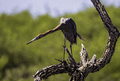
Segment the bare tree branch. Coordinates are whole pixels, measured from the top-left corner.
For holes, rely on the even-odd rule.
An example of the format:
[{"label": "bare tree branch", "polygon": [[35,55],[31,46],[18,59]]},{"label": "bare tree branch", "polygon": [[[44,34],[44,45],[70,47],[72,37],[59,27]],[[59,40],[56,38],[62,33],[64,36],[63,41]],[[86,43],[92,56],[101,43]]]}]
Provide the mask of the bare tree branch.
[{"label": "bare tree branch", "polygon": [[42,79],[46,79],[51,75],[62,73],[67,73],[72,77],[68,80],[71,81],[85,81],[85,79],[89,73],[92,73],[98,71],[102,68],[107,64],[109,63],[115,50],[116,43],[118,38],[119,38],[120,34],[116,27],[113,25],[111,20],[104,7],[99,0],[91,0],[94,6],[98,12],[103,22],[103,23],[109,34],[109,35],[106,47],[105,46],[105,50],[102,56],[102,57],[97,60],[97,56],[95,55],[94,54],[91,60],[90,60],[88,56],[87,50],[85,48],[83,44],[82,45],[81,51],[80,54],[81,58],[81,62],[80,63],[76,63],[74,59],[70,53],[69,53],[68,49],[64,47],[66,50],[69,56],[69,62],[65,60],[61,61],[62,60],[57,60],[61,62],[61,63],[49,66],[46,67],[42,69],[37,71],[37,72],[34,76],[34,81],[42,81]]}]

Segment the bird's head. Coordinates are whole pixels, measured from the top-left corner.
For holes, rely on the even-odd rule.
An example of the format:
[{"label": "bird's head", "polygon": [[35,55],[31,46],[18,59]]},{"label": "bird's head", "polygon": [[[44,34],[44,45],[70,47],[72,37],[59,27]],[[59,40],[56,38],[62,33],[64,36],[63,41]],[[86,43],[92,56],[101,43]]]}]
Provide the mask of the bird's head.
[{"label": "bird's head", "polygon": [[72,18],[62,18],[64,17],[61,18],[59,23],[62,24],[62,23],[67,24],[65,23],[71,19]]}]

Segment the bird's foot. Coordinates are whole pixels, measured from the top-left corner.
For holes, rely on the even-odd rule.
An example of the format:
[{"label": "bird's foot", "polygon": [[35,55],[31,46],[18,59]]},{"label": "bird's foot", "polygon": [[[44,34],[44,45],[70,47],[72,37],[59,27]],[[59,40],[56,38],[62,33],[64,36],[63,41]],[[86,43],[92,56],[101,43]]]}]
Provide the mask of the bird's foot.
[{"label": "bird's foot", "polygon": [[66,46],[64,45],[62,45],[65,50]]}]

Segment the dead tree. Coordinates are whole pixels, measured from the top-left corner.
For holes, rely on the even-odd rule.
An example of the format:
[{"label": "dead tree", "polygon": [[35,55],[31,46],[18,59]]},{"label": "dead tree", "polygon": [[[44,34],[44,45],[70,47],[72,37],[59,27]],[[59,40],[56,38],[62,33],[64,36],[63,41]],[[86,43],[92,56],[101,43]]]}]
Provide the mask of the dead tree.
[{"label": "dead tree", "polygon": [[74,59],[70,53],[69,53],[68,49],[64,47],[67,52],[69,56],[69,61],[63,60],[65,61],[57,60],[60,61],[61,63],[53,65],[51,65],[37,71],[36,74],[32,77],[34,77],[34,81],[42,81],[43,79],[47,79],[49,76],[62,73],[67,73],[72,77],[68,80],[71,81],[85,81],[85,79],[89,73],[92,73],[98,71],[104,67],[105,65],[109,63],[113,54],[115,50],[115,46],[118,38],[119,38],[120,34],[116,27],[113,25],[111,20],[104,7],[99,0],[91,0],[94,6],[98,12],[103,22],[103,23],[109,34],[109,35],[106,47],[105,46],[105,50],[102,56],[102,57],[97,60],[97,56],[95,55],[93,55],[92,59],[89,59],[88,54],[83,44],[82,45],[81,51],[80,54],[81,58],[81,62],[80,63],[76,63]]}]

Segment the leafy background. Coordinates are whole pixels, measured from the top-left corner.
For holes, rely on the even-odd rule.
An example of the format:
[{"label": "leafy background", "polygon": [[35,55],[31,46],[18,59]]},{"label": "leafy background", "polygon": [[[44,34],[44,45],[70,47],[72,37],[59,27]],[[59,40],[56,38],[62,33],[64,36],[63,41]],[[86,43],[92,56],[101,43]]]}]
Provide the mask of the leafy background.
[{"label": "leafy background", "polygon": [[[28,10],[15,14],[14,13],[9,15],[5,13],[0,14],[0,81],[33,81],[33,76],[36,72],[36,71],[45,67],[49,65],[54,65],[52,64],[60,63],[54,59],[56,58],[61,60],[63,56],[63,49],[62,45],[64,44],[64,37],[61,31],[58,31],[54,33],[48,35],[28,45],[25,44],[37,35],[44,32],[57,26],[61,17],[70,17],[76,22],[77,28],[77,32],[83,36],[86,40],[85,42],[81,41],[78,37],[77,41],[77,45],[73,45],[73,51],[74,57],[77,62],[80,62],[80,57],[79,53],[81,48],[81,43],[83,43],[87,50],[90,58],[95,54],[97,55],[97,59],[101,57],[106,45],[108,37],[108,33],[103,24],[95,8],[90,8],[86,10],[79,12],[75,14],[68,13],[61,16],[56,17],[52,17],[48,14],[45,15],[41,15],[35,18],[32,17]],[[86,77],[86,81],[120,81],[120,52],[120,43],[119,39],[118,39],[115,52],[109,64],[107,64],[104,68],[99,71],[98,72],[89,74],[87,78]],[[106,7],[106,9],[114,25],[120,30],[120,7],[118,8],[114,8],[114,6],[108,6],[110,7]],[[60,74],[51,76],[46,80],[43,81],[55,81],[53,80],[62,81],[67,81],[70,77],[66,72],[65,74]],[[69,49],[69,43],[67,40],[67,46]],[[66,60],[67,58],[67,53],[66,55]]]}]

